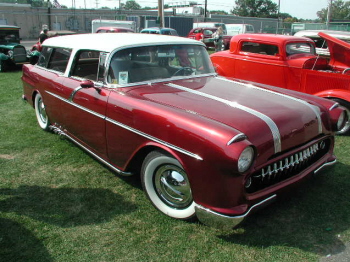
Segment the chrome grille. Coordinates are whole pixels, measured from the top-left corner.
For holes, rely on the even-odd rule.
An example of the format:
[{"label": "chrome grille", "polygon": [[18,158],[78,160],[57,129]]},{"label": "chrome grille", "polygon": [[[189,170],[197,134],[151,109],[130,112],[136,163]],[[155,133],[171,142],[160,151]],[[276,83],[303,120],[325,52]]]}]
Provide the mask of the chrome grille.
[{"label": "chrome grille", "polygon": [[25,48],[21,46],[18,46],[13,49],[13,59],[15,63],[22,63],[27,61],[27,53]]},{"label": "chrome grille", "polygon": [[248,193],[252,193],[273,185],[279,182],[299,174],[307,168],[313,164],[323,156],[329,151],[330,141],[328,140],[322,140],[302,150],[296,152],[288,156],[278,160],[273,163],[268,165],[251,175],[248,179],[245,186]]}]

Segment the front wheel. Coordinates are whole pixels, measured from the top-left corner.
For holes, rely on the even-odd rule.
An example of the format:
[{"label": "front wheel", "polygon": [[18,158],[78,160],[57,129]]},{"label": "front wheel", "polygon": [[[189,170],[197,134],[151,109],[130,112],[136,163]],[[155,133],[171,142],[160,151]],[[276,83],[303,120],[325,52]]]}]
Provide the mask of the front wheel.
[{"label": "front wheel", "polygon": [[187,175],[179,162],[174,158],[166,155],[157,151],[155,151],[148,154],[143,163],[141,172],[142,180],[142,184],[146,194],[155,207],[164,214],[173,218],[186,220],[195,216],[195,204],[192,197],[192,193]]},{"label": "front wheel", "polygon": [[49,130],[50,122],[48,117],[46,113],[46,108],[42,98],[41,94],[38,93],[35,97],[34,104],[37,120],[39,125],[43,130],[47,131]]}]

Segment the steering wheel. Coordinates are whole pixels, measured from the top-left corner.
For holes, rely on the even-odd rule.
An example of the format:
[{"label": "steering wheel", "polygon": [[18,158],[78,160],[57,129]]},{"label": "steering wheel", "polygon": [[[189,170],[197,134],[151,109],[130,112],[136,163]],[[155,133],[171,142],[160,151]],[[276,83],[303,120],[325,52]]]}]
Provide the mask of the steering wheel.
[{"label": "steering wheel", "polygon": [[[183,75],[186,76],[191,75],[194,71],[195,70],[190,67],[183,67],[179,69],[171,76],[173,76]],[[179,73],[184,72],[181,74]]]}]

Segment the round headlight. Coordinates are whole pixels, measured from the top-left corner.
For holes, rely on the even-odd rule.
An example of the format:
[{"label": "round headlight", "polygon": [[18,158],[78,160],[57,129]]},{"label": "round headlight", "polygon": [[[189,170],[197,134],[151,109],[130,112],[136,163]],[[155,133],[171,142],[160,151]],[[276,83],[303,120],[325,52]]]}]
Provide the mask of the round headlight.
[{"label": "round headlight", "polygon": [[253,162],[254,158],[254,150],[253,148],[249,146],[244,149],[240,155],[238,161],[238,170],[241,174],[242,173],[248,170]]}]

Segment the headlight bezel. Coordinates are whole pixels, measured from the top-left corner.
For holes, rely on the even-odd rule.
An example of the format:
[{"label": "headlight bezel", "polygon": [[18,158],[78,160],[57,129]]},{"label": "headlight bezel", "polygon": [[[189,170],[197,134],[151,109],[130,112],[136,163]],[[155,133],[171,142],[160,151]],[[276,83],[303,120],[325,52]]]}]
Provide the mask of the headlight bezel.
[{"label": "headlight bezel", "polygon": [[237,160],[237,169],[240,174],[247,172],[251,167],[255,159],[255,151],[253,147],[252,146],[248,146],[244,148],[240,154]]}]

